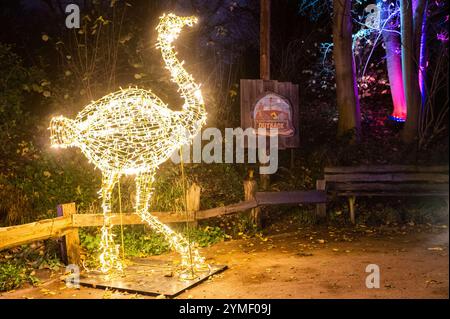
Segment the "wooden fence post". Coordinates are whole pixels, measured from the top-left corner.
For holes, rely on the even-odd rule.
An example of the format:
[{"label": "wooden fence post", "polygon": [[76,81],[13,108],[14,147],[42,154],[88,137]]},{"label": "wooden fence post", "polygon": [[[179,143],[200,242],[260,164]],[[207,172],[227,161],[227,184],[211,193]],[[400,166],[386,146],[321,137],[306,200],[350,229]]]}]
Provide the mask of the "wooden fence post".
[{"label": "wooden fence post", "polygon": [[195,183],[193,183],[189,188],[186,193],[186,208],[189,215],[189,216],[193,216],[195,220],[190,224],[194,227],[197,227],[198,222],[195,218],[195,213],[199,211],[200,209],[200,198],[201,188]]},{"label": "wooden fence post", "polygon": [[352,224],[354,224],[356,223],[355,218],[355,205],[356,197],[354,196],[350,196],[348,199],[349,203],[350,217]]},{"label": "wooden fence post", "polygon": [[[67,231],[65,236],[63,237],[62,246],[62,256],[66,263],[70,265],[70,264],[81,265],[80,252],[80,240],[79,235],[78,228],[71,228],[71,230]],[[76,214],[76,208],[75,203],[71,203],[67,204],[62,204],[57,206],[57,215],[67,217],[71,219],[73,214]]]},{"label": "wooden fence post", "polygon": [[[250,180],[244,180],[244,191],[245,201],[248,201],[255,200],[255,195],[258,189],[258,186],[256,181],[252,179],[248,179]],[[257,207],[250,210],[250,216],[252,223],[258,227],[262,226],[261,225],[261,219],[260,208]]]}]

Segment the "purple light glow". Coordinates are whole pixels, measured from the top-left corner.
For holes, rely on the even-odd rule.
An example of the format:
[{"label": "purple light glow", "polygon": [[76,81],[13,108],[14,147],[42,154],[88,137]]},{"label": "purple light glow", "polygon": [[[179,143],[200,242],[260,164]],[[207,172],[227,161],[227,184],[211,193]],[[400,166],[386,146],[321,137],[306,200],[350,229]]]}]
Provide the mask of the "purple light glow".
[{"label": "purple light glow", "polygon": [[426,26],[427,18],[427,4],[426,2],[422,24],[422,31],[420,47],[419,68],[418,76],[420,92],[421,92],[422,105],[424,105],[426,101],[427,88],[426,87],[426,78],[428,63],[428,56],[426,43],[427,39],[427,24]]},{"label": "purple light glow", "polygon": [[386,61],[390,87],[393,104],[393,113],[389,118],[397,122],[402,122],[406,120],[407,112],[407,107],[404,89],[402,63],[402,58],[401,37],[398,31],[399,23],[398,19],[399,11],[399,5],[398,1],[378,0],[378,5],[381,10],[381,14],[380,15],[384,42],[384,46],[386,51]]},{"label": "purple light glow", "polygon": [[[399,122],[404,122],[407,117],[407,106],[404,87],[401,52],[402,51],[400,38],[392,35],[385,39],[386,56],[389,79],[393,104],[393,112],[389,119]],[[422,34],[420,46],[420,55],[418,75],[418,81],[423,104],[425,103],[426,97],[426,73],[428,65],[428,57],[426,45],[426,32],[427,34],[426,21],[427,7],[425,7],[425,12],[422,23]],[[414,13],[417,8],[418,2],[417,0],[413,0],[412,3]],[[448,39],[448,34],[438,34],[438,39]],[[387,10],[390,6],[382,6],[382,9]]]},{"label": "purple light glow", "polygon": [[447,42],[449,41],[449,37],[448,32],[444,31],[443,31],[439,33],[438,33],[436,37],[438,38],[436,39],[442,42]]}]

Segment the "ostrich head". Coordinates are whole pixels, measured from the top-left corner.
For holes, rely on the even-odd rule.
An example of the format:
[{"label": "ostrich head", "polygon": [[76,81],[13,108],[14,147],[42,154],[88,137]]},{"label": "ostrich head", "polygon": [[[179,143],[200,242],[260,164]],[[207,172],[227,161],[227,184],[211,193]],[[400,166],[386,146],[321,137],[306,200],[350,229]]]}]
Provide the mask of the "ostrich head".
[{"label": "ostrich head", "polygon": [[156,28],[157,32],[158,30],[159,39],[167,43],[171,43],[175,41],[178,37],[183,27],[187,26],[191,27],[198,22],[197,18],[193,16],[187,17],[181,17],[171,13],[169,14],[165,14],[160,18],[160,22]]},{"label": "ostrich head", "polygon": [[74,145],[76,141],[75,126],[74,121],[69,119],[62,116],[52,118],[50,124],[50,131],[51,147],[56,148],[66,148]]}]

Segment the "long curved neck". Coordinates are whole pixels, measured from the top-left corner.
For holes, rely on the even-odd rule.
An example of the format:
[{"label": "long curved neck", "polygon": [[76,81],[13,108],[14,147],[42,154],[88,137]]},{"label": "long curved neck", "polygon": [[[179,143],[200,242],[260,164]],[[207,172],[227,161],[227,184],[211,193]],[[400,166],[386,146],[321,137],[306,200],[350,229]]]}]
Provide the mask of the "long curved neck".
[{"label": "long curved neck", "polygon": [[178,85],[179,89],[178,91],[185,102],[183,106],[183,111],[179,113],[179,124],[186,129],[191,138],[197,135],[206,120],[206,112],[203,97],[199,85],[195,83],[193,77],[183,68],[183,63],[178,60],[175,50],[172,44],[177,37],[179,30],[178,32],[168,33],[160,33],[158,39],[158,45],[161,50],[163,60],[164,60],[166,67],[171,72],[172,81]]}]

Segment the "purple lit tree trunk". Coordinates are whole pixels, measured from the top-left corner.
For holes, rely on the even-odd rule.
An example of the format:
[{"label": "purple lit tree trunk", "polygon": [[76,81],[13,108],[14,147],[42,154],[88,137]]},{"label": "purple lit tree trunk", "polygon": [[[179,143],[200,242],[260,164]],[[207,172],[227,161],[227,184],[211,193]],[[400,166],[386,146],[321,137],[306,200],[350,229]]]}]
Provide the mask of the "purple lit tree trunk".
[{"label": "purple lit tree trunk", "polygon": [[385,46],[387,68],[393,105],[393,110],[392,117],[397,120],[402,121],[406,121],[407,112],[407,108],[404,90],[402,66],[401,43],[401,36],[396,32],[398,24],[397,26],[396,19],[392,17],[393,12],[396,8],[389,5],[393,2],[391,1],[387,1],[379,0],[378,3],[381,10],[381,21],[387,21],[383,32],[383,39]]},{"label": "purple lit tree trunk", "polygon": [[422,25],[420,45],[420,49],[419,72],[419,85],[422,97],[422,108],[426,101],[427,95],[426,77],[428,64],[427,41],[427,15],[428,1],[425,1],[424,12],[422,20]]},{"label": "purple lit tree trunk", "polygon": [[337,103],[339,112],[338,135],[340,136],[350,131],[354,131],[356,139],[360,136],[360,109],[357,84],[356,79],[356,70],[352,48],[352,18],[351,14],[352,0],[333,0],[333,9],[334,13],[333,24],[333,37],[334,47],[333,51],[336,73],[336,81]]},{"label": "purple lit tree trunk", "polygon": [[423,19],[425,12],[426,0],[400,0],[401,20],[402,50],[402,63],[404,86],[407,108],[407,117],[403,133],[403,138],[405,142],[410,143],[417,142],[420,114],[422,103],[422,99],[420,91],[419,78],[419,69],[422,37],[423,23]]}]

